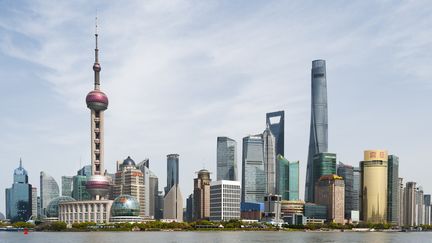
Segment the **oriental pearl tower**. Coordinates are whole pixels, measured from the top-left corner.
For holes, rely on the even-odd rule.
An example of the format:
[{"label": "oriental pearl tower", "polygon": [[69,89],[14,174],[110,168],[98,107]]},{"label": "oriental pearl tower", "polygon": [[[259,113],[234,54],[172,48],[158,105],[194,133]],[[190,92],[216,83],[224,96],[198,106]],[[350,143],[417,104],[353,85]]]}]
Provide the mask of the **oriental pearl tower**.
[{"label": "oriental pearl tower", "polygon": [[98,51],[98,39],[97,24],[96,22],[95,41],[95,61],[93,66],[94,74],[94,89],[87,94],[86,99],[86,103],[91,112],[91,157],[92,175],[87,182],[86,188],[92,197],[93,200],[101,200],[105,199],[109,191],[109,179],[105,176],[104,161],[104,112],[108,107],[108,98],[105,93],[100,90],[100,77],[101,65],[99,64]]}]

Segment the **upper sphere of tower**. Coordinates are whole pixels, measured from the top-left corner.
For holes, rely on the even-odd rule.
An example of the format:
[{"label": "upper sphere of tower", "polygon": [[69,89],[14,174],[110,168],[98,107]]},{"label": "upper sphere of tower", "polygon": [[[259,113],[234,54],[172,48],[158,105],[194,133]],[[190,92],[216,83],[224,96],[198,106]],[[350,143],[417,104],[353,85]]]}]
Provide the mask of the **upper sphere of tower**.
[{"label": "upper sphere of tower", "polygon": [[93,110],[98,111],[106,110],[108,107],[108,98],[106,95],[106,94],[99,90],[94,90],[90,92],[87,94],[86,99],[87,106],[88,108]]},{"label": "upper sphere of tower", "polygon": [[94,71],[96,72],[100,72],[101,70],[101,65],[98,63],[94,63],[93,68]]}]

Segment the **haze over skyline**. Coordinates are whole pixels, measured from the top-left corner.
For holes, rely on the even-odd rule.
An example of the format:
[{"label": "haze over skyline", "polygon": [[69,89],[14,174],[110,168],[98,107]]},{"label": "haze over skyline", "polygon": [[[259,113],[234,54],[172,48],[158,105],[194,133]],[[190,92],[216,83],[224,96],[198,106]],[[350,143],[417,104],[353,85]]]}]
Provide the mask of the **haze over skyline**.
[{"label": "haze over skyline", "polygon": [[[300,160],[300,191],[303,198],[310,125],[310,72],[312,59],[325,59],[327,63],[329,126],[329,152],[337,153],[338,161],[357,166],[365,149],[384,149],[400,157],[400,175],[406,181],[416,181],[428,193],[432,192],[430,149],[432,145],[432,115],[427,104],[432,104],[432,57],[430,53],[432,46],[432,4],[428,1],[327,2],[305,1],[288,2],[276,1],[126,1],[85,1],[63,2],[33,1],[2,1],[0,5],[0,159],[1,163],[0,190],[10,187],[14,170],[21,156],[31,184],[39,188],[39,174],[41,170],[55,177],[61,187],[61,175],[74,175],[79,168],[90,163],[90,115],[85,103],[85,95],[93,88],[94,19],[97,8],[99,22],[99,40],[102,88],[111,100],[106,114],[105,165],[110,173],[114,173],[116,160],[123,160],[129,155],[137,162],[150,157],[150,168],[159,177],[160,191],[166,184],[166,154],[180,153],[180,187],[185,199],[192,191],[194,173],[204,166],[212,172],[212,179],[216,179],[216,136],[227,136],[237,141],[239,174],[241,179],[241,140],[244,136],[263,132],[265,128],[265,113],[285,109],[285,157],[290,160]],[[0,212],[4,212],[4,193],[0,193]]]}]

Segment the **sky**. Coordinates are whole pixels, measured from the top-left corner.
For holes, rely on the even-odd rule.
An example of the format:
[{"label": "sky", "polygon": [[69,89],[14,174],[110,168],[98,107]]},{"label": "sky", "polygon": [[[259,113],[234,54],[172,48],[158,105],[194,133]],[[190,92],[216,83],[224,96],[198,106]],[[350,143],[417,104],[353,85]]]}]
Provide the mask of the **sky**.
[{"label": "sky", "polygon": [[[414,181],[423,186],[425,193],[432,193],[431,163],[432,129],[432,95],[432,4],[429,0],[407,1],[221,1],[138,0],[124,1],[29,1],[2,0],[0,7],[0,191],[11,186],[14,171],[22,157],[24,167],[29,173],[30,183],[39,188],[39,172],[43,171],[53,176],[60,185],[61,175],[75,175],[79,168],[90,163],[90,113],[85,104],[85,96],[93,87],[94,37],[96,12],[98,17],[101,72],[101,89],[108,95],[110,104],[105,114],[105,165],[109,172],[114,173],[116,161],[131,156],[137,163],[146,158],[150,158],[150,168],[159,178],[160,191],[166,184],[166,155],[172,153],[180,154],[180,187],[185,199],[192,191],[195,172],[203,168],[209,169],[216,179],[216,136],[229,136],[238,142],[238,168],[241,172],[241,139],[247,135],[261,133],[265,128],[265,113],[274,111],[285,110],[285,158],[300,161],[300,191],[303,196],[310,123],[310,72],[312,59],[326,59],[327,65],[329,127],[329,152],[336,152],[338,161],[357,166],[365,149],[384,149],[400,157],[400,176],[406,181]],[[0,212],[4,212],[4,193],[0,193]]]}]

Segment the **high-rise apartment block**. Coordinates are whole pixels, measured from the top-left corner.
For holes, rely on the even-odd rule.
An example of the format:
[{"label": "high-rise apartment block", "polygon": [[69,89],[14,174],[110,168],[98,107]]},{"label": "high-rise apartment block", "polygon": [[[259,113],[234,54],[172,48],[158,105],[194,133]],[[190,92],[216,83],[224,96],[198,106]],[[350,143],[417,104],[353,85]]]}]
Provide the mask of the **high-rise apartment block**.
[{"label": "high-rise apartment block", "polygon": [[311,112],[310,135],[307,168],[305,191],[305,198],[306,202],[312,202],[315,198],[313,193],[315,186],[313,161],[316,154],[323,153],[328,151],[328,125],[327,90],[326,68],[326,64],[325,60],[315,60],[312,62],[311,79]]}]

